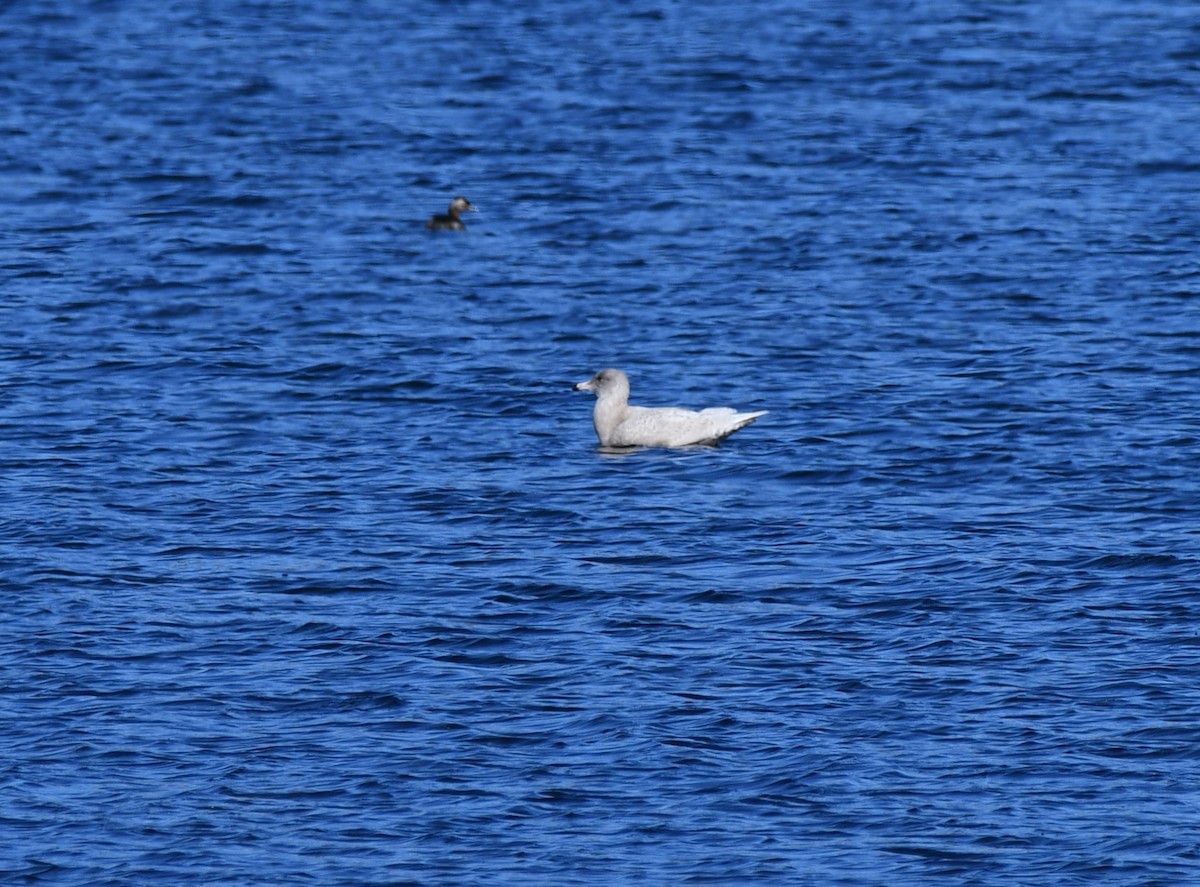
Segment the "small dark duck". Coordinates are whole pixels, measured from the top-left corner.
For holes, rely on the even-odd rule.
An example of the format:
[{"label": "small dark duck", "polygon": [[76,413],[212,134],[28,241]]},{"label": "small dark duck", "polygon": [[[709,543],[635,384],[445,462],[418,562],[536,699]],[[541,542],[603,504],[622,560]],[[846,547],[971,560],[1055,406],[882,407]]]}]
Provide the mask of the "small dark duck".
[{"label": "small dark duck", "polygon": [[465,197],[459,196],[453,199],[446,214],[436,214],[427,222],[426,227],[430,230],[447,230],[466,231],[466,227],[461,218],[462,212],[475,212],[479,209]]}]

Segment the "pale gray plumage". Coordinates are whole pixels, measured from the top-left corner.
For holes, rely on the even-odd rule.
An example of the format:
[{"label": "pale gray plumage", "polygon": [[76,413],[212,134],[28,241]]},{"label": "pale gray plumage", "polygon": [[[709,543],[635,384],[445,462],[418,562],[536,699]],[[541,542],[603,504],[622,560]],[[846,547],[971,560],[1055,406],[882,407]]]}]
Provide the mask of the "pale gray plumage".
[{"label": "pale gray plumage", "polygon": [[619,369],[604,369],[588,380],[575,385],[575,390],[590,390],[597,396],[593,417],[596,433],[603,447],[682,447],[701,444],[712,444],[753,422],[768,411],[740,413],[730,408],[712,408],[696,411],[676,407],[650,408],[629,405],[630,386],[627,375]]}]

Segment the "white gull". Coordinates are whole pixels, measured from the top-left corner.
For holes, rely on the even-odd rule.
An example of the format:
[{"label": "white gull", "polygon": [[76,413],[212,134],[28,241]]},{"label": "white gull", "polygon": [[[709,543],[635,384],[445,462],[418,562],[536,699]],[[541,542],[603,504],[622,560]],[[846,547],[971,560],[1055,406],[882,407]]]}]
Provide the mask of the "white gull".
[{"label": "white gull", "polygon": [[695,411],[677,407],[651,408],[629,405],[630,386],[627,375],[619,369],[604,369],[588,380],[574,385],[575,390],[590,390],[597,396],[593,417],[595,430],[603,447],[679,447],[715,443],[751,423],[769,411],[740,413],[730,408],[718,407]]}]

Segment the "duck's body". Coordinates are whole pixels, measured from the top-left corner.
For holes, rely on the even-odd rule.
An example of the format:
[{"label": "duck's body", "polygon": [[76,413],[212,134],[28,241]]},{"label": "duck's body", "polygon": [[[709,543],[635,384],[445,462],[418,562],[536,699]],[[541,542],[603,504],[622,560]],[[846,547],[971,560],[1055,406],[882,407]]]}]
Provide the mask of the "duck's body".
[{"label": "duck's body", "polygon": [[472,212],[477,211],[477,207],[464,197],[459,196],[453,199],[446,214],[436,214],[427,222],[426,227],[431,230],[449,230],[464,231],[468,229],[461,219],[462,212]]},{"label": "duck's body", "polygon": [[764,415],[767,411],[740,413],[730,408],[712,408],[696,411],[676,407],[652,408],[633,406],[628,403],[630,388],[627,375],[621,370],[607,368],[586,381],[576,384],[574,389],[592,391],[597,397],[593,415],[594,426],[601,445],[605,447],[682,447],[715,443]]}]

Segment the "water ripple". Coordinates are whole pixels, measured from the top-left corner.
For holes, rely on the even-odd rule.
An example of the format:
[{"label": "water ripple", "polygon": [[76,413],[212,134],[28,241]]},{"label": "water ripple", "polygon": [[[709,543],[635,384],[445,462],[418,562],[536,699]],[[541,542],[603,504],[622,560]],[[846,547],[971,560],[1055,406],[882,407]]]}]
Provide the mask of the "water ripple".
[{"label": "water ripple", "polygon": [[[444,4],[411,12],[373,1],[345,10],[222,2],[13,7],[0,34],[4,131],[0,444],[5,748],[2,871],[12,880],[77,884],[783,883],[1188,883],[1197,874],[1194,662],[1198,329],[1188,309],[1195,294],[1195,32],[1187,9],[1157,0],[1048,7],[1002,2],[971,10],[775,2],[694,7]],[[629,369],[639,403],[768,408],[771,414],[717,448],[616,454],[597,450],[587,401],[570,384],[609,364]],[[436,236],[422,223],[458,192],[481,204],[465,236]]]}]

